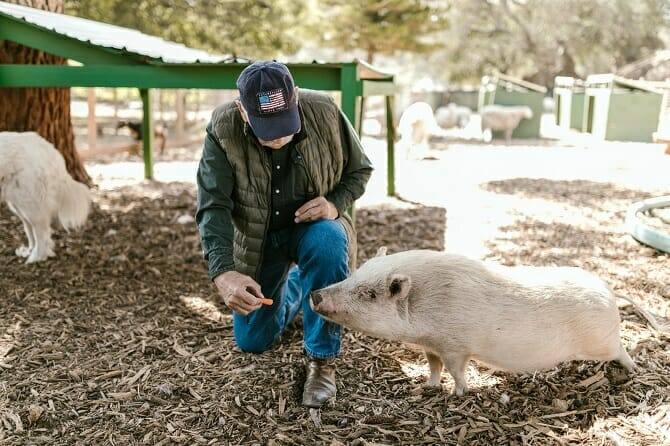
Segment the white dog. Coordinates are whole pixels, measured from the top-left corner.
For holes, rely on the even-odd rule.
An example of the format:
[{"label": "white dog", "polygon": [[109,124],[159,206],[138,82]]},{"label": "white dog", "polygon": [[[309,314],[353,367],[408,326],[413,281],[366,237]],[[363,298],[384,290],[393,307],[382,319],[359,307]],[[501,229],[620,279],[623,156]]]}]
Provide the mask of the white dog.
[{"label": "white dog", "polygon": [[54,243],[51,238],[51,223],[55,216],[66,230],[81,227],[85,222],[89,212],[91,199],[89,190],[87,186],[72,179],[66,169],[64,159],[54,146],[34,132],[17,133],[13,132],[0,132],[0,199],[8,204],[9,209],[21,219],[28,239],[28,246],[22,246],[15,251],[18,256],[27,257],[27,263],[38,262],[55,255],[53,251]]},{"label": "white dog", "polygon": [[428,103],[422,102],[415,102],[406,108],[402,114],[398,126],[398,132],[402,138],[398,144],[399,148],[405,148],[406,159],[422,159],[428,155],[429,146],[428,142],[431,135],[437,135],[441,134],[442,130],[439,126],[434,116],[432,107]]}]

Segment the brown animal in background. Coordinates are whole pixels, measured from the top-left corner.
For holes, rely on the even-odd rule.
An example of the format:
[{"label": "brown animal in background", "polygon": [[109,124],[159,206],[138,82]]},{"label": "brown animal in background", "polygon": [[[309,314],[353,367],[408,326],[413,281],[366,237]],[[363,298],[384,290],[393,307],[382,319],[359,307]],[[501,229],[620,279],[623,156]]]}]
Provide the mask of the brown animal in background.
[{"label": "brown animal in background", "polygon": [[[142,127],[142,123],[138,121],[120,121],[117,125],[117,130],[123,128],[128,128],[134,140],[138,143],[133,149],[131,154],[139,155],[139,144],[143,140]],[[154,126],[154,137],[159,143],[159,148],[161,156],[164,153],[167,135],[167,126],[164,124],[158,124]]]}]

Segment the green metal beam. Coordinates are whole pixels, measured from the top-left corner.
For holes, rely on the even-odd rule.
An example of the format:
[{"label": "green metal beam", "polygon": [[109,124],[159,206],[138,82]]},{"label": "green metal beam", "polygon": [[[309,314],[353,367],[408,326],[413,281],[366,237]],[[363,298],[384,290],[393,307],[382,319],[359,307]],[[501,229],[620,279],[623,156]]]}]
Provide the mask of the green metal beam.
[{"label": "green metal beam", "polygon": [[395,188],[395,154],[394,149],[395,135],[395,131],[393,115],[393,96],[385,96],[386,114],[387,136],[387,196],[395,196],[396,193]]},{"label": "green metal beam", "polygon": [[389,96],[394,95],[396,91],[396,87],[393,80],[362,80],[362,97],[379,96]]},{"label": "green metal beam", "polygon": [[0,40],[7,40],[42,51],[86,64],[97,64],[132,65],[142,62],[135,57],[117,50],[109,49],[84,42],[50,31],[29,23],[17,20],[0,15]]},{"label": "green metal beam", "polygon": [[142,134],[143,152],[145,179],[149,180],[153,179],[153,163],[152,159],[153,137],[152,112],[150,89],[139,89],[140,95],[143,105]]},{"label": "green metal beam", "polygon": [[[106,66],[98,65],[74,66],[50,65],[0,65],[0,87],[124,87],[147,88],[185,88],[236,89],[235,81],[246,64],[219,64],[179,65],[161,64],[159,65]],[[298,86],[317,90],[338,90],[343,86],[350,89],[346,96],[348,103],[353,102],[355,109],[355,98],[358,90],[356,82],[342,83],[340,79],[340,68],[331,66],[308,65],[304,66],[289,67]],[[354,113],[349,116],[353,124]]]},{"label": "green metal beam", "polygon": [[[342,65],[339,89],[341,92],[341,102],[340,106],[343,112],[354,128],[357,128],[356,124],[357,98],[360,94],[362,89],[358,77],[356,63],[348,63]],[[347,210],[355,227],[356,220],[355,203]]]}]

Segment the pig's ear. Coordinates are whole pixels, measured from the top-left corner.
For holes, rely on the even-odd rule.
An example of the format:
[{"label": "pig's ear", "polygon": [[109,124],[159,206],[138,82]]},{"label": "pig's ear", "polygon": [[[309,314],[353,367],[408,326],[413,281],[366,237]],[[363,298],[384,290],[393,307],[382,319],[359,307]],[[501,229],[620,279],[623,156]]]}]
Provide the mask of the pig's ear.
[{"label": "pig's ear", "polygon": [[402,299],[406,298],[410,290],[411,286],[411,281],[410,277],[402,274],[393,274],[388,278],[387,282],[389,293],[392,298],[398,299]]},{"label": "pig's ear", "polygon": [[381,257],[386,255],[387,251],[387,247],[386,246],[382,246],[380,247],[379,247],[375,256],[376,257]]}]

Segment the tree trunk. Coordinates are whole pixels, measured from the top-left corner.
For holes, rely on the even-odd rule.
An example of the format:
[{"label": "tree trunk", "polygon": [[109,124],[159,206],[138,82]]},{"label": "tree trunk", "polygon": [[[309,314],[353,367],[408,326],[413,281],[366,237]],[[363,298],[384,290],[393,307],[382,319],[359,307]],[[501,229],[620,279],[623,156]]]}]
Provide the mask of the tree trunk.
[{"label": "tree trunk", "polygon": [[95,88],[89,87],[87,90],[87,103],[88,105],[87,124],[88,150],[91,151],[95,149],[97,145],[97,134],[96,111],[96,95]]},{"label": "tree trunk", "polygon": [[371,65],[374,63],[374,59],[376,54],[376,49],[373,45],[369,45],[367,49],[366,54],[366,62]]},{"label": "tree trunk", "polygon": [[[35,131],[54,145],[64,157],[67,169],[76,180],[90,185],[91,181],[82,164],[75,147],[70,110],[70,88],[6,88],[0,90],[0,131]],[[0,41],[0,64],[66,64],[65,59],[8,41]],[[59,12],[63,12],[63,0],[9,0],[9,2],[33,7],[39,9]]]},{"label": "tree trunk", "polygon": [[565,42],[560,42],[562,52],[561,56],[562,62],[560,69],[560,73],[565,76],[578,77],[576,70],[576,63],[570,51]]},{"label": "tree trunk", "polygon": [[160,116],[159,121],[163,122],[165,121],[164,112],[164,90],[159,88],[158,93],[158,104],[159,114]]},{"label": "tree trunk", "polygon": [[185,95],[183,89],[176,89],[175,92],[176,123],[176,137],[180,142],[184,137],[185,132],[186,110]]}]

